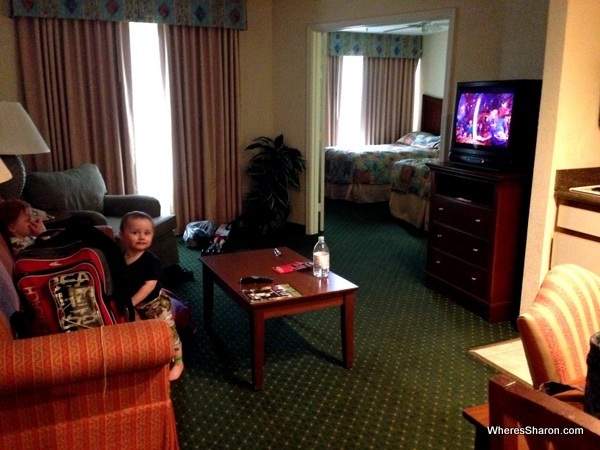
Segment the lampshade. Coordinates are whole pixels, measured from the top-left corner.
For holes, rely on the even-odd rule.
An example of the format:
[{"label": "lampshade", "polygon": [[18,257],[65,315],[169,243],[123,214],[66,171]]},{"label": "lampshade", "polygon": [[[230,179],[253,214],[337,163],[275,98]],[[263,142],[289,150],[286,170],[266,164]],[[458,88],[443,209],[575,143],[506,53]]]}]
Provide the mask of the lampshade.
[{"label": "lampshade", "polygon": [[21,104],[16,102],[0,102],[0,156],[3,162],[4,167],[8,169],[13,178],[0,184],[0,197],[5,199],[20,198],[25,184],[25,166],[18,155],[49,153],[50,150],[33,122]]},{"label": "lampshade", "polygon": [[4,183],[12,178],[12,174],[2,160],[0,158],[0,183]]},{"label": "lampshade", "polygon": [[0,155],[20,155],[49,153],[50,150],[33,122],[21,104],[17,102],[0,102]]}]

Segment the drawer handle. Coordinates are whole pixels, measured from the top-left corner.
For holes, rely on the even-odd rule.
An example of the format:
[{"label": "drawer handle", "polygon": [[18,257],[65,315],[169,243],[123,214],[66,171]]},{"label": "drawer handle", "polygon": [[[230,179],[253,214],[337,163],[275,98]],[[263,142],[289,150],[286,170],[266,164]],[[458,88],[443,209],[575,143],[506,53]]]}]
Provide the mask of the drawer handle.
[{"label": "drawer handle", "polygon": [[436,259],[435,264],[441,264],[441,260],[437,260]]},{"label": "drawer handle", "polygon": [[439,206],[438,211],[444,211],[444,207],[440,207]]},{"label": "drawer handle", "polygon": [[437,234],[436,237],[438,238],[442,238],[442,234]]},{"label": "drawer handle", "polygon": [[472,250],[473,252],[477,252],[480,250],[477,248],[473,248]]},{"label": "drawer handle", "polygon": [[480,223],[481,221],[481,219],[475,219],[476,224],[477,223]]},{"label": "drawer handle", "polygon": [[471,277],[472,282],[473,281],[477,281],[477,277]]}]

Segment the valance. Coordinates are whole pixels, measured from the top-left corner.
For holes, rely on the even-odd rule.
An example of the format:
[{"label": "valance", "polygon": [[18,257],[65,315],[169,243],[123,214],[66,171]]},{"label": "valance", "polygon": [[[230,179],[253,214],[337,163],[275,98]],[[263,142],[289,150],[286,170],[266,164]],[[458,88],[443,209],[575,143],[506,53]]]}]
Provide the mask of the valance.
[{"label": "valance", "polygon": [[86,19],[112,21],[145,22],[202,27],[216,27],[238,29],[246,29],[246,0],[11,0],[12,12],[12,17],[31,17],[73,19]]},{"label": "valance", "polygon": [[419,59],[422,55],[422,36],[362,33],[342,32],[332,32],[328,34],[328,54],[331,56],[360,56],[390,58],[396,58]]}]

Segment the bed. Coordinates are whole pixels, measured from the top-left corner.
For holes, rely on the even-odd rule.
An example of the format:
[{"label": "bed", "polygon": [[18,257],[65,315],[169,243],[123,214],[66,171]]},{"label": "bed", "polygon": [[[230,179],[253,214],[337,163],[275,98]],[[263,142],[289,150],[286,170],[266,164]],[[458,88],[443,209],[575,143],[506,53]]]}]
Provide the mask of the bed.
[{"label": "bed", "polygon": [[325,197],[333,199],[342,199],[362,203],[379,202],[384,201],[389,202],[391,198],[391,175],[393,165],[399,161],[409,159],[434,158],[439,157],[439,151],[442,99],[424,95],[422,107],[421,130],[409,133],[401,137],[397,142],[390,144],[359,146],[352,148],[334,146],[325,148]]},{"label": "bed", "polygon": [[429,207],[430,179],[430,170],[427,164],[439,162],[439,158],[421,158],[417,159],[409,159],[396,162],[393,166],[391,176],[391,191],[389,205],[391,215],[412,225],[418,229],[422,228],[428,231]]}]

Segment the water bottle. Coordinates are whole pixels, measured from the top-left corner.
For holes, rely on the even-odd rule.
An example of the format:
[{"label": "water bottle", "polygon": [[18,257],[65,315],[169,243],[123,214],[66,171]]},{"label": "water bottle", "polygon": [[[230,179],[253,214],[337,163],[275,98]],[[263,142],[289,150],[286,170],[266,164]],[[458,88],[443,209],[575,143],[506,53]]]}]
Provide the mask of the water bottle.
[{"label": "water bottle", "polygon": [[329,249],[325,241],[324,236],[319,236],[318,241],[315,246],[313,250],[313,272],[314,276],[320,278],[324,278],[328,277],[330,264],[330,254]]}]

